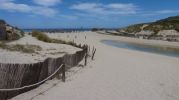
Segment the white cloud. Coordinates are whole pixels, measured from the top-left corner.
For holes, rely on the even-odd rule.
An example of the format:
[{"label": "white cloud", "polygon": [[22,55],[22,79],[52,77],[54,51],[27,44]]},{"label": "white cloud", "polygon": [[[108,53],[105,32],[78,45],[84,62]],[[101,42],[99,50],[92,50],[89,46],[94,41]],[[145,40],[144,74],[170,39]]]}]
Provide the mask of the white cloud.
[{"label": "white cloud", "polygon": [[78,16],[72,15],[62,15],[62,14],[57,17],[60,17],[64,19],[75,20],[79,19],[78,18]]},{"label": "white cloud", "polygon": [[164,14],[172,14],[179,13],[179,9],[173,10],[169,9],[167,10],[162,10],[154,11],[150,11],[146,13],[147,12],[144,12],[140,15],[145,16],[154,16]]},{"label": "white cloud", "polygon": [[73,5],[72,6],[71,8],[73,9],[82,10],[88,10],[86,9],[91,10],[95,8],[97,9],[99,5],[100,4],[92,3],[82,3]]},{"label": "white cloud", "polygon": [[157,14],[164,14],[175,13],[179,13],[179,9],[175,10],[164,10],[156,11]]},{"label": "white cloud", "polygon": [[36,6],[32,6],[25,4],[19,4],[15,3],[11,0],[2,0],[0,3],[0,10],[6,10],[12,12],[17,12],[28,13],[42,15],[50,17],[50,16],[54,16],[57,12],[56,10],[48,7]]},{"label": "white cloud", "polygon": [[24,12],[28,12],[32,10],[30,6],[23,4],[17,4],[10,2],[4,2],[0,4],[0,9],[8,10],[9,11],[13,11]]},{"label": "white cloud", "polygon": [[136,5],[135,7],[135,5],[130,3],[131,4],[124,4],[120,3],[108,4],[107,5],[98,3],[80,3],[78,4],[72,5],[71,8],[72,9],[80,11],[87,13],[95,14],[99,14],[110,15],[110,14],[123,15],[136,14],[138,9]]},{"label": "white cloud", "polygon": [[138,9],[136,8],[138,7],[131,3],[129,4],[117,4],[113,3],[115,4],[110,4],[106,7],[108,7],[112,9],[119,9],[125,11],[137,11]]},{"label": "white cloud", "polygon": [[58,4],[59,3],[61,3],[61,0],[33,0],[34,2],[35,3],[39,5],[46,6],[54,6]]},{"label": "white cloud", "polygon": [[51,17],[55,16],[58,12],[54,9],[46,7],[34,7],[31,13],[42,15],[49,17]]}]

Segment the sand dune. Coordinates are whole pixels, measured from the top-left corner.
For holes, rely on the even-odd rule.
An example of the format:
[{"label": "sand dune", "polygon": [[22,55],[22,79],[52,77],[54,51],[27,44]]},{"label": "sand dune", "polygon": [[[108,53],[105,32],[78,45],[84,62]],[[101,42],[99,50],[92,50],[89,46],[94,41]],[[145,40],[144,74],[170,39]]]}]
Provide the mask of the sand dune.
[{"label": "sand dune", "polygon": [[66,54],[67,53],[71,54],[76,52],[80,50],[81,49],[77,48],[67,45],[62,44],[48,43],[47,43],[40,41],[35,38],[31,36],[26,34],[24,37],[18,40],[11,42],[8,43],[8,45],[14,45],[18,44],[23,45],[36,45],[41,47],[43,49],[39,51],[36,51],[36,53],[24,53],[17,51],[10,51],[2,49],[0,49],[0,63],[13,63],[24,64],[28,64],[32,63],[41,62],[48,58],[55,58],[60,57]]}]

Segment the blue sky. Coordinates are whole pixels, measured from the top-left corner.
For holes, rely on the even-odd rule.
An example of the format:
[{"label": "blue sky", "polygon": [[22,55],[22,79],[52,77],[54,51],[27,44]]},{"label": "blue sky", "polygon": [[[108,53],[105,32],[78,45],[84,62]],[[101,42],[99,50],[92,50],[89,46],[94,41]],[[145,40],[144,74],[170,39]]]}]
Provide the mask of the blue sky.
[{"label": "blue sky", "polygon": [[78,28],[82,27],[86,28],[95,27],[107,27],[112,28],[123,27],[132,24],[146,22],[154,21],[165,17],[179,15],[179,0],[0,0],[0,19],[5,19],[8,23],[21,28]]}]

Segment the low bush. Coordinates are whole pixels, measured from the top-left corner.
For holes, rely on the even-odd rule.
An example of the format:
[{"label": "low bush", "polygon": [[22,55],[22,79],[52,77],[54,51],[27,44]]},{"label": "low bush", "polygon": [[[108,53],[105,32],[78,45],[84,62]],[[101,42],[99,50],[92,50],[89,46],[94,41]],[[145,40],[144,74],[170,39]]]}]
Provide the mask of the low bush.
[{"label": "low bush", "polygon": [[35,45],[22,45],[18,44],[14,45],[7,45],[4,43],[0,43],[0,48],[3,49],[11,51],[17,51],[25,53],[36,53],[36,51],[40,51],[43,49],[39,46]]},{"label": "low bush", "polygon": [[0,48],[4,49],[5,47],[6,49],[6,44],[4,42],[0,42]]},{"label": "low bush", "polygon": [[92,28],[91,31],[94,32],[98,31],[100,29],[96,28]]},{"label": "low bush", "polygon": [[31,34],[32,36],[37,38],[39,40],[44,42],[53,43],[57,43],[71,45],[72,46],[81,48],[82,47],[78,45],[72,41],[67,42],[67,41],[55,39],[53,39],[49,37],[45,34],[41,32],[37,31],[33,31]]},{"label": "low bush", "polygon": [[38,40],[46,42],[50,42],[49,43],[53,41],[45,34],[41,32],[37,31],[33,31],[32,34],[32,36],[37,38]]},{"label": "low bush", "polygon": [[15,45],[9,46],[8,50],[13,51],[19,51],[25,53],[35,53],[36,51],[40,51],[43,49],[39,46],[35,45],[21,45],[17,44]]}]

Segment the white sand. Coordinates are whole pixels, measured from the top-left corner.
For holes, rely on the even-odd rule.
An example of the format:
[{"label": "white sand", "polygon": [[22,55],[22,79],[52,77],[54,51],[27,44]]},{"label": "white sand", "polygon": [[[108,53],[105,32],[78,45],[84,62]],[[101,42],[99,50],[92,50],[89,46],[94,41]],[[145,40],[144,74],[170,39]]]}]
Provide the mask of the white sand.
[{"label": "white sand", "polygon": [[20,44],[25,45],[36,45],[41,47],[42,49],[41,51],[37,51],[37,53],[25,53],[14,51],[10,51],[2,49],[0,49],[0,63],[10,63],[27,64],[32,63],[41,62],[48,58],[55,58],[60,57],[67,53],[71,54],[76,52],[80,50],[81,49],[77,48],[67,45],[62,44],[48,43],[47,43],[40,41],[33,37],[29,35],[25,35],[24,37],[18,40],[8,43],[8,45]]},{"label": "white sand", "polygon": [[[82,68],[84,69],[73,68],[71,73],[74,73],[71,75],[67,74],[67,82],[63,83],[56,80],[49,81],[45,84],[36,89],[20,95],[11,100],[70,100],[179,100],[179,59],[174,57],[170,57],[166,56],[149,53],[130,50],[109,46],[101,43],[100,40],[107,39],[118,40],[123,41],[136,42],[140,43],[142,42],[152,44],[170,46],[174,46],[179,47],[179,43],[170,43],[165,41],[147,40],[140,40],[134,39],[115,36],[103,35],[90,32],[85,32],[87,33],[82,33],[70,34],[69,39],[67,34],[61,34],[58,36],[55,34],[50,36],[52,37],[61,38],[65,39],[72,40],[79,43],[87,43],[97,48],[97,53],[95,56],[95,61],[90,62],[87,67]],[[76,34],[77,38],[78,39],[74,39]],[[85,41],[85,36],[88,38]],[[56,82],[54,87],[54,82]]]}]

